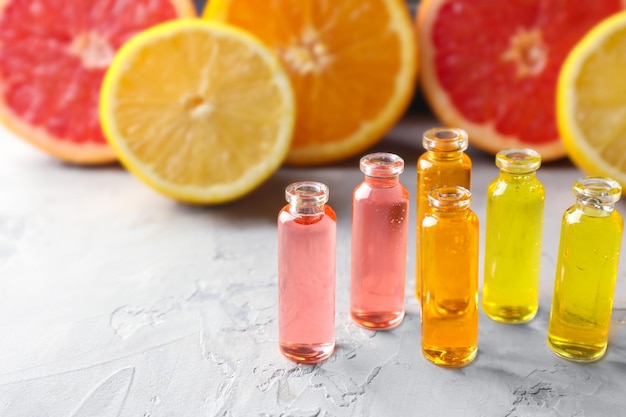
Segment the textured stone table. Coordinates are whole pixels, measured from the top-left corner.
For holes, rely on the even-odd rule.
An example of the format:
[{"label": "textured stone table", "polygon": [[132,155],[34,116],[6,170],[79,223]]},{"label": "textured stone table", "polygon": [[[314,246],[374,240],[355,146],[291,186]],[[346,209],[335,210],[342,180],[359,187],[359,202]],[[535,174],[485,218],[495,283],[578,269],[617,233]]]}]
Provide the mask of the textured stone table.
[{"label": "textured stone table", "polygon": [[[303,169],[283,168],[252,195],[226,206],[202,208],[180,205],[153,192],[119,167],[85,168],[63,165],[2,131],[0,139],[0,416],[7,417],[307,416],[624,416],[626,403],[626,270],[622,261],[617,286],[609,351],[602,361],[589,365],[572,364],[555,356],[545,343],[562,211],[574,202],[571,183],[583,174],[566,161],[545,164],[538,173],[547,190],[539,314],[530,324],[513,326],[497,324],[480,315],[479,357],[470,365],[460,370],[440,369],[421,357],[418,306],[413,296],[414,236],[411,232],[407,269],[406,318],[399,328],[385,332],[366,331],[351,323],[348,316],[351,191],[361,179],[357,158],[331,167]],[[308,179],[322,181],[331,187],[331,204],[338,214],[337,293],[336,329],[338,349],[329,361],[317,366],[297,366],[280,355],[277,346],[276,214],[284,204],[284,187],[290,182]],[[414,198],[415,162],[422,151],[421,134],[438,123],[428,116],[411,115],[374,148],[399,153],[408,165],[401,179]],[[498,174],[492,157],[472,149],[474,208],[484,226],[486,185]],[[626,203],[617,207],[626,215]]]}]

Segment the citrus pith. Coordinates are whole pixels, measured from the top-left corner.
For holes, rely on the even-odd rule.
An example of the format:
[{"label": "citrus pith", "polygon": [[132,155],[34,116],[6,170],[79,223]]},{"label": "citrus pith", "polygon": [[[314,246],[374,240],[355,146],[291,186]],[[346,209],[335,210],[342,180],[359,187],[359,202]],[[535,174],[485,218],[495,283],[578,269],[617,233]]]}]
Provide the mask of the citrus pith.
[{"label": "citrus pith", "polygon": [[575,47],[567,57],[560,73],[557,91],[557,104],[558,126],[564,141],[570,159],[589,175],[609,177],[619,182],[626,194],[626,86],[624,75],[626,71],[626,12],[621,12],[606,19],[593,28]]},{"label": "citrus pith", "polygon": [[203,17],[235,25],[255,34],[278,54],[289,73],[296,97],[298,113],[293,142],[286,163],[297,165],[317,165],[338,161],[358,154],[380,140],[402,115],[413,95],[417,61],[416,42],[411,20],[405,3],[401,0],[346,0],[340,1],[300,0],[210,0],[203,13]]},{"label": "citrus pith", "polygon": [[135,36],[120,49],[106,74],[101,93],[100,114],[107,139],[126,168],[151,187],[169,197],[185,202],[201,204],[217,204],[234,200],[251,191],[273,173],[282,163],[291,143],[295,113],[294,99],[288,77],[277,57],[257,39],[241,30],[217,23],[193,19],[181,19],[158,25]]},{"label": "citrus pith", "polygon": [[67,3],[54,0],[0,0],[0,120],[19,137],[64,161],[80,164],[96,164],[112,162],[117,158],[104,139],[98,118],[98,100],[102,77],[117,49],[133,34],[152,25],[183,16],[195,16],[195,11],[191,0],[96,0]]},{"label": "citrus pith", "polygon": [[428,103],[435,113],[445,124],[465,129],[469,135],[471,145],[494,154],[502,149],[512,147],[530,147],[541,153],[543,160],[547,161],[565,157],[565,149],[557,131],[554,104],[558,71],[569,50],[594,24],[624,7],[622,0],[602,0],[588,2],[525,0],[495,1],[489,0],[424,0],[419,7],[417,19],[420,57],[421,85]]}]

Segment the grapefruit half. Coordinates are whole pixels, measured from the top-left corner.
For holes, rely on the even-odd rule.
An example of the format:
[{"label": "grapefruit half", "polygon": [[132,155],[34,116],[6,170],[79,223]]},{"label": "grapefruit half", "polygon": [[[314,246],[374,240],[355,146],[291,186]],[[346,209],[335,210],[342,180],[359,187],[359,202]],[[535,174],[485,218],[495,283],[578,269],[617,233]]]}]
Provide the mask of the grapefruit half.
[{"label": "grapefruit half", "polygon": [[67,0],[0,0],[0,121],[18,136],[64,161],[79,164],[103,164],[117,160],[102,133],[98,116],[99,92],[103,77],[117,49],[135,33],[161,22],[179,17],[196,15],[191,0],[101,0],[77,1],[67,4]]},{"label": "grapefruit half", "polygon": [[436,116],[447,125],[462,128],[468,132],[471,145],[493,154],[508,147],[529,147],[539,152],[545,162],[566,156],[565,149],[557,131],[555,111],[555,91],[560,68],[568,53],[590,28],[606,17],[622,9],[624,5],[621,0],[572,1],[560,0],[510,0],[504,1],[482,0],[424,0],[419,7],[417,19],[420,59],[421,85],[426,99]]}]

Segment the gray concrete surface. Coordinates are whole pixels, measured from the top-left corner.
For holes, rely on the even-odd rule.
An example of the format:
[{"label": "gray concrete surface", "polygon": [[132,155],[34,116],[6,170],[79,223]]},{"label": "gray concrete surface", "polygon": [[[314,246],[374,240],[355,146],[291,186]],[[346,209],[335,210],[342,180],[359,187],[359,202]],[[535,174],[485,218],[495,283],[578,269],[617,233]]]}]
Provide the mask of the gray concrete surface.
[{"label": "gray concrete surface", "polygon": [[[218,207],[188,207],[154,193],[120,167],[82,168],[60,164],[1,130],[0,139],[0,417],[295,416],[616,416],[624,414],[626,385],[626,269],[622,260],[616,292],[609,351],[602,361],[589,365],[574,364],[554,356],[545,343],[562,211],[574,202],[570,184],[583,174],[565,160],[544,165],[538,174],[547,191],[541,281],[540,312],[530,324],[511,326],[496,324],[481,314],[478,358],[469,366],[459,370],[440,369],[426,361],[419,352],[420,325],[413,280],[415,235],[411,232],[407,265],[406,319],[398,328],[385,332],[366,331],[351,323],[348,316],[351,191],[362,180],[357,158],[338,165],[310,169],[283,168],[255,192],[238,202]],[[283,189],[288,183],[304,179],[321,181],[330,186],[330,203],[338,214],[336,352],[328,362],[315,366],[296,365],[281,356],[277,347],[276,214],[285,203]],[[415,162],[422,151],[421,134],[438,123],[428,116],[410,116],[373,149],[399,153],[408,166],[401,180],[415,197]],[[472,148],[474,208],[484,227],[485,194],[488,183],[498,174],[492,157]],[[626,204],[620,202],[617,209],[626,214]]]}]

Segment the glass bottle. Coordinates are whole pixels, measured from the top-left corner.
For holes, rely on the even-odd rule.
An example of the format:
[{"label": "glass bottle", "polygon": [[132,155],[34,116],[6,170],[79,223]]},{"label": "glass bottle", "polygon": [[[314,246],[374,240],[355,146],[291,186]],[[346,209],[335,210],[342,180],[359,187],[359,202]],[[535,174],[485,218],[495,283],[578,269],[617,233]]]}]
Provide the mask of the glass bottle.
[{"label": "glass bottle", "polygon": [[608,342],[608,337],[623,229],[623,219],[614,206],[621,196],[621,187],[617,182],[607,178],[595,177],[585,177],[574,183],[573,190],[576,200],[575,204],[566,210],[563,217],[553,297],[548,332],[548,345],[558,355],[567,359],[584,362],[597,360],[604,355]]},{"label": "glass bottle", "polygon": [[487,193],[485,255],[482,306],[487,316],[496,321],[506,323],[520,323],[530,321],[536,314],[538,309],[543,217],[545,194],[543,186],[536,176],[536,171],[541,165],[541,155],[530,149],[507,149],[496,154],[496,164],[500,169],[499,177],[489,185]]},{"label": "glass bottle", "polygon": [[[472,162],[469,156],[464,152],[468,146],[468,135],[464,130],[456,128],[434,128],[425,132],[423,136],[423,145],[426,150],[419,158],[417,162],[416,233],[417,238],[421,235],[420,230],[423,218],[429,209],[428,194],[436,186],[461,186],[470,190]],[[420,290],[421,286],[420,279],[421,268],[420,263],[420,239],[416,238],[416,265],[415,269],[416,281],[416,299],[421,300]]]},{"label": "glass bottle", "polygon": [[364,175],[364,181],[353,191],[352,222],[351,284],[350,288],[351,300],[351,317],[358,324],[365,327],[379,329],[395,327],[400,324],[404,316],[404,306],[409,198],[408,192],[399,180],[399,176],[404,170],[404,161],[399,156],[389,153],[375,153],[364,156],[360,161],[360,168]]},{"label": "glass bottle", "polygon": [[479,224],[477,216],[470,208],[472,194],[462,186],[443,186],[434,188],[429,194],[429,203],[431,208],[422,221],[421,233],[422,283],[421,315],[422,331],[421,338],[422,352],[427,359],[437,365],[447,367],[461,367],[471,362],[477,354],[478,338],[478,280]]},{"label": "glass bottle", "polygon": [[335,344],[335,279],[336,257],[336,215],[332,208],[326,204],[329,196],[328,188],[324,184],[316,182],[298,182],[288,186],[285,193],[288,203],[278,214],[278,268],[279,344],[281,352],[290,359],[300,363],[313,363],[323,360],[332,354]]}]

